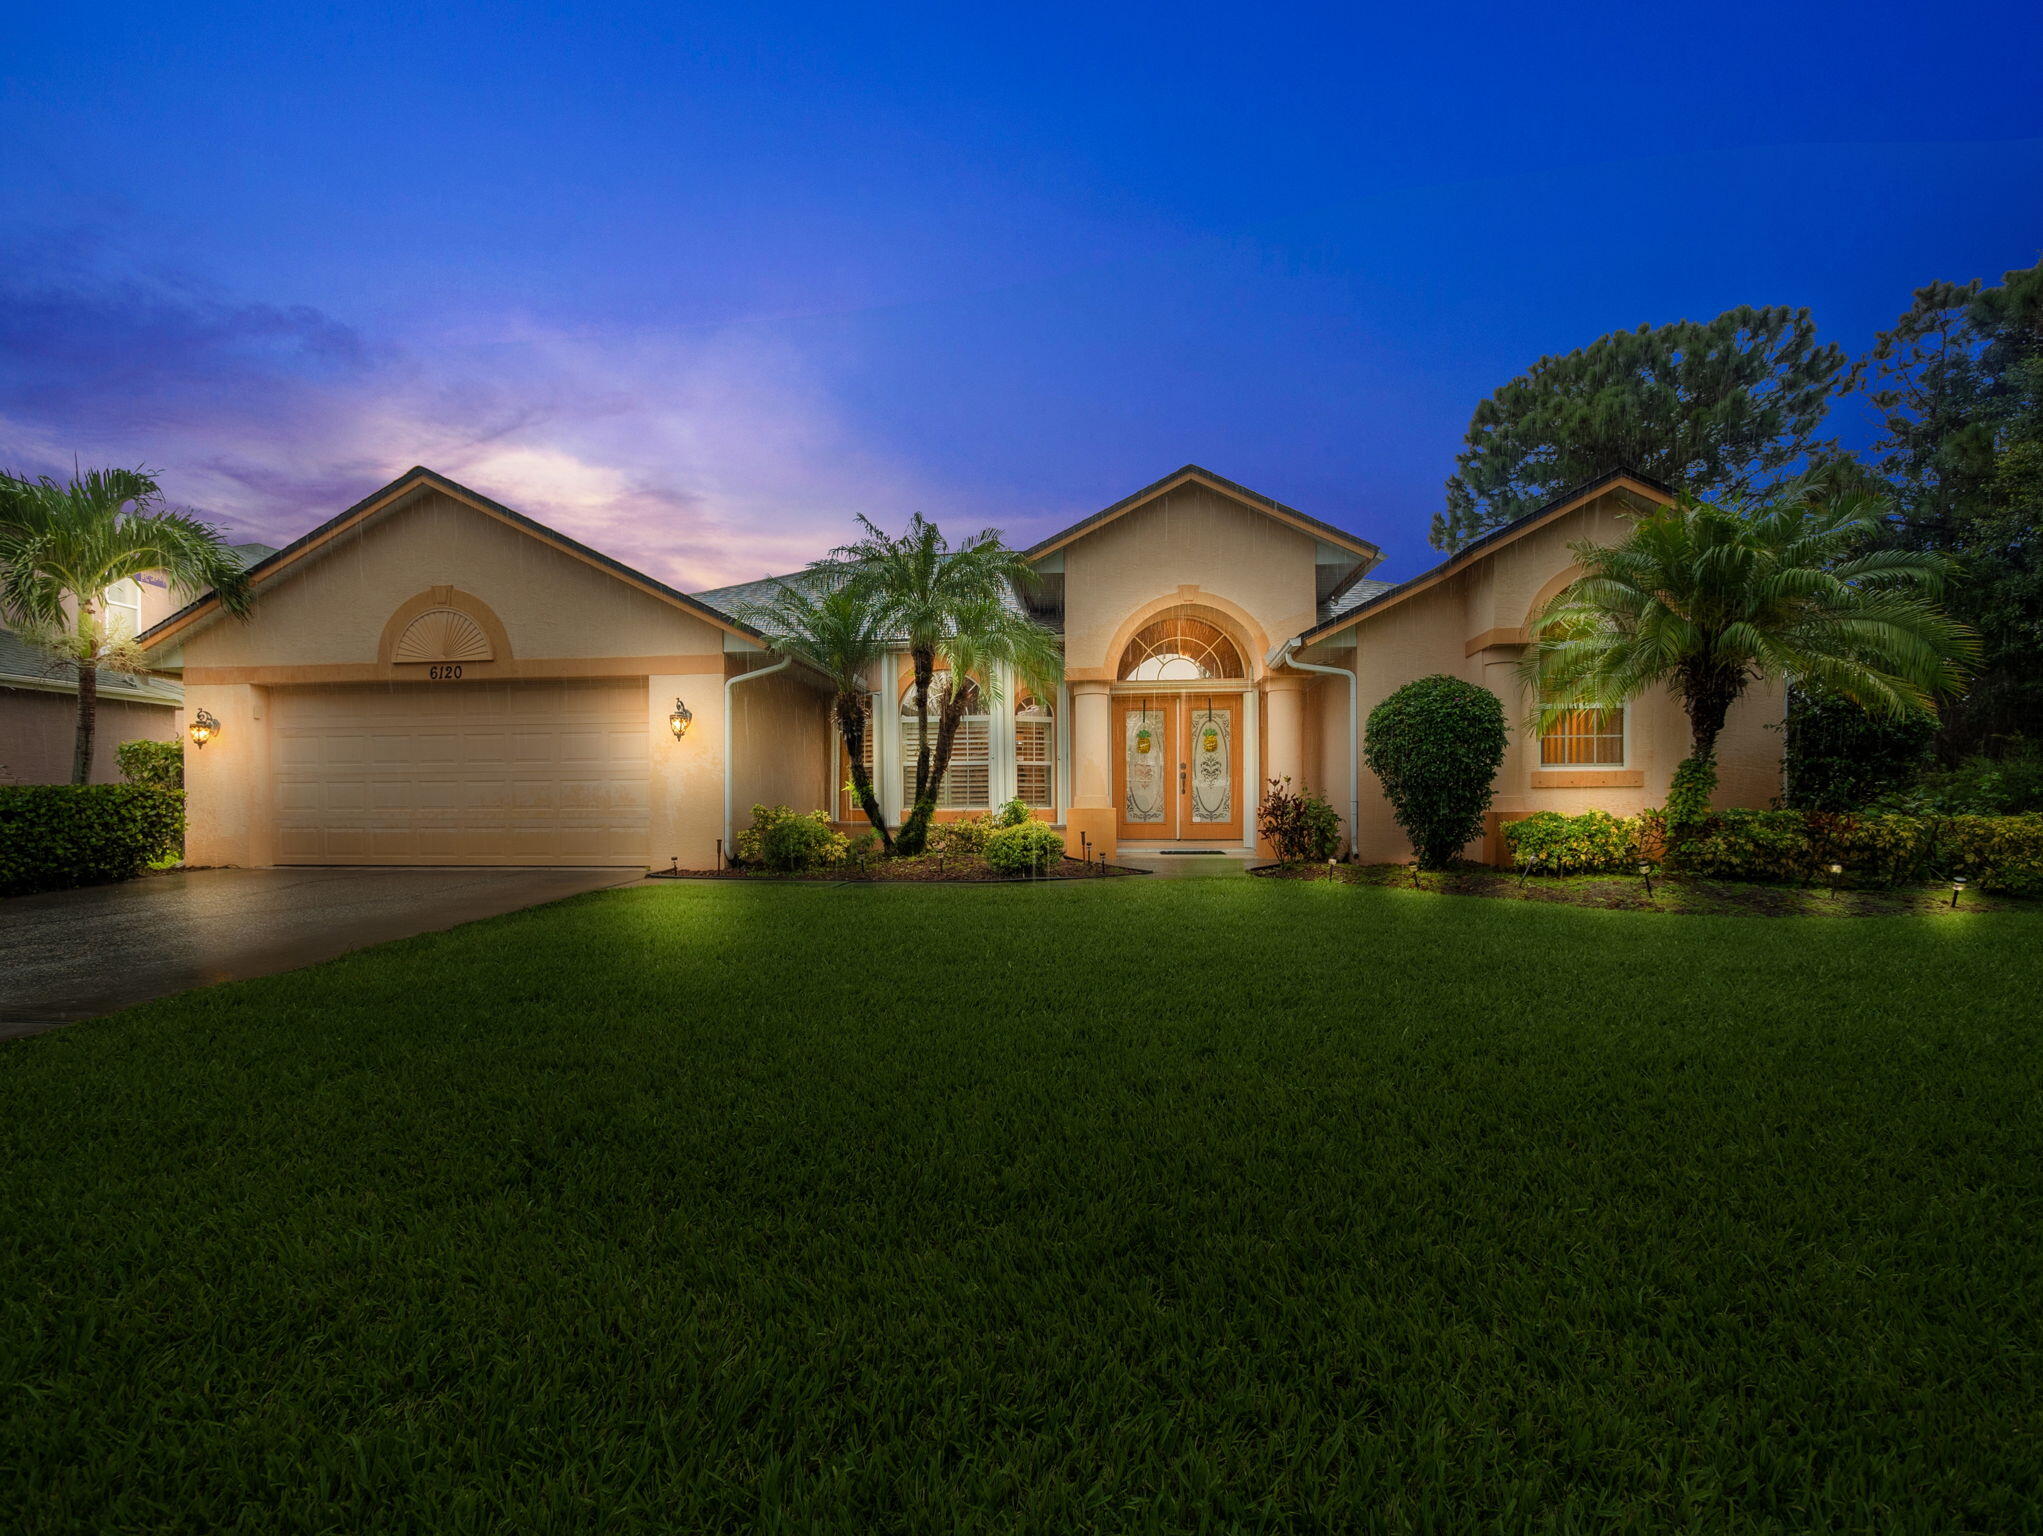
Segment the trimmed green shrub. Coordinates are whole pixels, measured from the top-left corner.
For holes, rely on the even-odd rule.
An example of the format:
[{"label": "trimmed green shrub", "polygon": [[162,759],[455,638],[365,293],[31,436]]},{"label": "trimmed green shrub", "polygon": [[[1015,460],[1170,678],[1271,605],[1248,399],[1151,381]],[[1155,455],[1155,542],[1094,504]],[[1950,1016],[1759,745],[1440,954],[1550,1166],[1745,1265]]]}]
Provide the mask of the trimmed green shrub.
[{"label": "trimmed green shrub", "polygon": [[931,851],[950,857],[976,855],[982,853],[995,828],[995,822],[988,815],[978,814],[939,824],[931,829],[928,846]]},{"label": "trimmed green shrub", "polygon": [[985,841],[984,856],[988,866],[997,873],[1016,876],[1044,873],[1063,857],[1064,839],[1047,824],[1031,820],[1026,823],[997,830]]},{"label": "trimmed green shrub", "polygon": [[2034,813],[2015,816],[1957,816],[1944,819],[1940,825],[1941,851],[1947,865],[1941,875],[1966,874],[1978,881],[1982,889],[2026,896],[2043,895],[2043,814]]},{"label": "trimmed green shrub", "polygon": [[1003,828],[1021,825],[1033,819],[1031,809],[1020,797],[1014,797],[1007,802],[994,814],[993,821],[995,828]]},{"label": "trimmed green shrub", "polygon": [[163,789],[182,790],[184,786],[183,741],[134,740],[122,743],[115,750],[116,763],[127,782]]},{"label": "trimmed green shrub", "polygon": [[130,879],[179,846],[184,828],[184,792],[135,784],[0,786],[0,894],[10,895]]},{"label": "trimmed green shrub", "polygon": [[752,826],[737,835],[734,856],[739,863],[784,872],[796,872],[839,862],[846,856],[849,841],[831,827],[825,812],[796,813],[786,806],[754,805]]},{"label": "trimmed green shrub", "polygon": [[1933,719],[1894,721],[1874,718],[1849,700],[1808,694],[1797,688],[1789,693],[1784,745],[1785,804],[1792,809],[1825,812],[1855,812],[1889,794],[1904,791],[1926,766],[1937,727]]},{"label": "trimmed green shrub", "polygon": [[1337,857],[1344,843],[1339,814],[1324,797],[1306,787],[1293,794],[1288,777],[1271,779],[1258,811],[1258,831],[1273,844],[1277,859],[1284,862],[1323,862]]},{"label": "trimmed green shrub", "polygon": [[1635,821],[1620,819],[1598,809],[1572,817],[1546,810],[1504,825],[1503,831],[1515,863],[1546,874],[1624,873],[1640,860]]},{"label": "trimmed green shrub", "polygon": [[2008,753],[1995,759],[1977,755],[1953,768],[1923,774],[1911,788],[1891,794],[1881,801],[1883,808],[1928,815],[2017,815],[2043,811],[2043,752],[2029,743],[2017,741]]},{"label": "trimmed green shrub", "polygon": [[1421,868],[1442,868],[1481,833],[1507,737],[1503,706],[1494,693],[1446,674],[1435,674],[1404,685],[1376,706],[1366,721],[1365,757],[1383,785],[1395,817],[1408,836]]}]

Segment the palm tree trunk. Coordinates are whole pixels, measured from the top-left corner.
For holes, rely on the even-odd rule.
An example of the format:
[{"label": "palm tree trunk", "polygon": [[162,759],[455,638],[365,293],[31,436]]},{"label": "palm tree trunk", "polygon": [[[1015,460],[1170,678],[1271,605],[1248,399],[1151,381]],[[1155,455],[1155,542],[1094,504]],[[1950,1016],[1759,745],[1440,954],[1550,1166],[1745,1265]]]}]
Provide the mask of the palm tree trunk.
[{"label": "palm tree trunk", "polygon": [[930,787],[931,747],[928,730],[928,704],[934,669],[934,650],[917,647],[911,651],[914,668],[914,691],[918,744],[912,812],[902,827],[896,846],[901,854],[912,857],[923,852],[934,807],[934,794]]},{"label": "palm tree trunk", "polygon": [[905,852],[911,847],[919,853],[925,844],[955,743],[970,697],[968,690],[954,698],[948,691],[940,706],[935,745],[925,786],[915,801],[909,820],[904,825],[900,842]]},{"label": "palm tree trunk", "polygon": [[839,693],[836,700],[836,712],[840,732],[846,748],[855,796],[881,841],[884,850],[891,854],[894,844],[864,760],[864,748],[868,726],[867,712],[863,696],[855,693]]},{"label": "palm tree trunk", "polygon": [[97,667],[95,661],[80,661],[78,666],[77,716],[71,784],[82,785],[90,782],[95,742],[97,701]]}]

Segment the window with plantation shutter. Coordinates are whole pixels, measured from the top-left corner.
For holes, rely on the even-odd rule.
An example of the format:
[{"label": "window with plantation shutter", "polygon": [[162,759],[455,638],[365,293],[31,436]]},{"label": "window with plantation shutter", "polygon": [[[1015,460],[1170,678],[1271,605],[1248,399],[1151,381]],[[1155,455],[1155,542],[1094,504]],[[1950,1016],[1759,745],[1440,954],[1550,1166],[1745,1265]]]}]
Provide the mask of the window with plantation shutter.
[{"label": "window with plantation shutter", "polygon": [[[937,800],[938,809],[991,810],[991,734],[989,717],[978,711],[984,708],[975,686],[971,707],[975,712],[962,717],[954,742],[951,758]],[[918,722],[912,711],[912,684],[902,694],[900,729],[903,796],[913,799],[915,766],[920,746]],[[938,727],[938,702],[943,692],[946,674],[940,671],[931,690],[931,706],[928,724],[930,748],[934,751]]]},{"label": "window with plantation shutter", "polygon": [[[845,747],[840,732],[838,746],[840,797],[840,821],[864,821],[864,812],[853,790],[849,754]],[[877,723],[869,718],[862,742],[861,760],[870,780],[874,771],[874,742]],[[874,780],[874,787],[877,794],[878,786]]]},{"label": "window with plantation shutter", "polygon": [[1053,715],[1049,707],[1038,702],[1032,695],[1024,694],[1018,701],[1015,720],[1015,741],[1017,796],[1031,808],[1055,808],[1055,748]]}]

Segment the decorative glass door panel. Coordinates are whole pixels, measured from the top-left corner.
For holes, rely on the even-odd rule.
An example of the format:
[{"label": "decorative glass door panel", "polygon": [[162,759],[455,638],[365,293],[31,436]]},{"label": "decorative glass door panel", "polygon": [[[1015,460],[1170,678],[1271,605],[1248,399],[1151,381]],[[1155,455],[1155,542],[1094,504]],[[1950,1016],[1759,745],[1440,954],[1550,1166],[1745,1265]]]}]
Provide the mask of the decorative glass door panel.
[{"label": "decorative glass door panel", "polygon": [[1207,706],[1191,708],[1191,719],[1188,781],[1189,819],[1194,827],[1222,825],[1235,821],[1232,761],[1233,728],[1231,711]]},{"label": "decorative glass door panel", "polygon": [[1175,700],[1166,698],[1153,700],[1125,700],[1121,705],[1119,782],[1122,835],[1138,837],[1172,837],[1175,764],[1171,744]]},{"label": "decorative glass door panel", "polygon": [[1241,695],[1173,692],[1148,695],[1121,694],[1114,700],[1116,728],[1114,774],[1119,834],[1123,839],[1233,843],[1242,837]]}]

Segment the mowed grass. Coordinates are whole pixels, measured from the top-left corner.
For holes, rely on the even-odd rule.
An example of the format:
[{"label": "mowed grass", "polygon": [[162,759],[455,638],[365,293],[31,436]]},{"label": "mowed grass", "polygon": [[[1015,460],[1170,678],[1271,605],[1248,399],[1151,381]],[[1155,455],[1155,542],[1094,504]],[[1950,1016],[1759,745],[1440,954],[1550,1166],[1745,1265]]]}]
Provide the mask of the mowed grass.
[{"label": "mowed grass", "polygon": [[2007,1531],[2038,1528],[2039,919],[2026,912],[1819,922],[1660,917],[1277,881],[1128,881],[1035,888],[653,886],[603,893],[0,1047],[0,1528],[33,1532],[1372,1531]]}]

